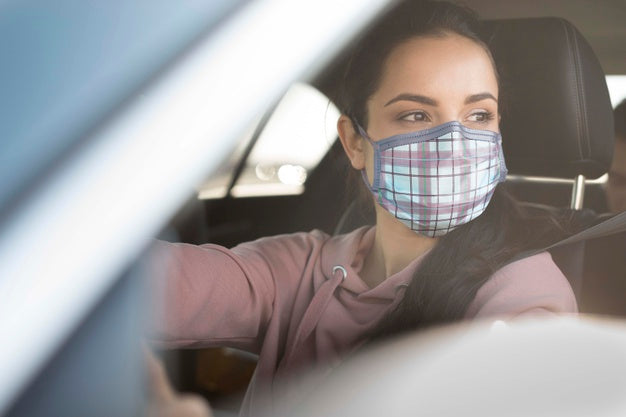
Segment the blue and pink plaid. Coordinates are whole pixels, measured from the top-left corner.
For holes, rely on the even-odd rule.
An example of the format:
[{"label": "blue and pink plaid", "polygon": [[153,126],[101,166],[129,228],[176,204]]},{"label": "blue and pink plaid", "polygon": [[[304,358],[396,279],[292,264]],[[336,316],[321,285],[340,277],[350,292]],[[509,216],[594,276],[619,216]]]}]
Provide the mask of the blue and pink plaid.
[{"label": "blue and pink plaid", "polygon": [[380,205],[417,233],[433,237],[445,234],[457,227],[474,219],[484,212],[498,183],[505,180],[507,172],[502,151],[500,134],[492,131],[469,129],[457,122],[450,122],[431,129],[393,136],[376,142],[372,141],[361,128],[361,134],[368,139],[374,148],[374,183],[369,187]]}]

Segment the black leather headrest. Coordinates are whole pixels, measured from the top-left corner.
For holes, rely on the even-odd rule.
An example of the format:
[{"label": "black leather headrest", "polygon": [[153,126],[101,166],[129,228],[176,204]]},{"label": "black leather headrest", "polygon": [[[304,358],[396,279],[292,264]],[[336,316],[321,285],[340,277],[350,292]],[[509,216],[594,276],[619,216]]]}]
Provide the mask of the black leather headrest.
[{"label": "black leather headrest", "polygon": [[502,121],[501,126],[506,163],[510,174],[573,178],[580,173],[592,179],[606,173],[610,165],[613,148],[613,115],[603,70],[590,46],[573,25],[561,18],[530,18],[490,21],[485,22],[485,37],[492,51],[500,74]]}]

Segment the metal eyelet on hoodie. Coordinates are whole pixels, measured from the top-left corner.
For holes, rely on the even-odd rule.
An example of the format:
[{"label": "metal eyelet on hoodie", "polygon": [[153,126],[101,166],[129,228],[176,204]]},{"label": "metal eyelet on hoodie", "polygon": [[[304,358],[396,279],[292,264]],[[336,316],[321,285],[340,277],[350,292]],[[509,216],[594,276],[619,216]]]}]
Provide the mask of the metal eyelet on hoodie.
[{"label": "metal eyelet on hoodie", "polygon": [[338,270],[342,272],[343,276],[342,277],[342,281],[346,279],[347,275],[347,271],[343,266],[339,265],[335,265],[332,270],[334,276],[335,274]]}]

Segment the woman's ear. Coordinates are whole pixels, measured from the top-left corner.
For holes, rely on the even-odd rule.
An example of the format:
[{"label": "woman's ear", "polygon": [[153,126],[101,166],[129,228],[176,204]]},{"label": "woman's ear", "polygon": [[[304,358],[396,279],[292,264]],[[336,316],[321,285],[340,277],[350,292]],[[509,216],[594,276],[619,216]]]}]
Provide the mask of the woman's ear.
[{"label": "woman's ear", "polygon": [[364,140],[362,137],[354,128],[353,124],[350,118],[345,115],[341,115],[337,123],[338,134],[344,150],[351,163],[352,167],[358,170],[365,169],[365,164]]}]

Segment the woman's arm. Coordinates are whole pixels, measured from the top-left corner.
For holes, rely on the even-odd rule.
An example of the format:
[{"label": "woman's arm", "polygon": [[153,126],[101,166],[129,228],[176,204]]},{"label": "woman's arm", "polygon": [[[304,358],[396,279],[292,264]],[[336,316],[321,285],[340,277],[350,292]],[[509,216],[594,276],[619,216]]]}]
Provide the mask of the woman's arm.
[{"label": "woman's arm", "polygon": [[300,282],[307,263],[321,247],[327,236],[319,232],[310,232],[272,237],[242,244],[232,249],[211,244],[195,245],[156,241],[152,255],[152,272],[148,281],[150,298],[149,337],[163,347],[184,347],[230,346],[258,353],[269,322],[274,316],[278,321],[290,316],[292,296]]},{"label": "woman's arm", "polygon": [[258,336],[262,334],[271,316],[274,293],[271,271],[265,260],[254,251],[248,250],[243,253],[226,249],[216,245],[204,245],[200,246],[178,243],[174,244],[159,241],[154,244],[152,270],[149,282],[149,337],[165,347],[208,346],[228,345],[252,351],[258,350]]}]

